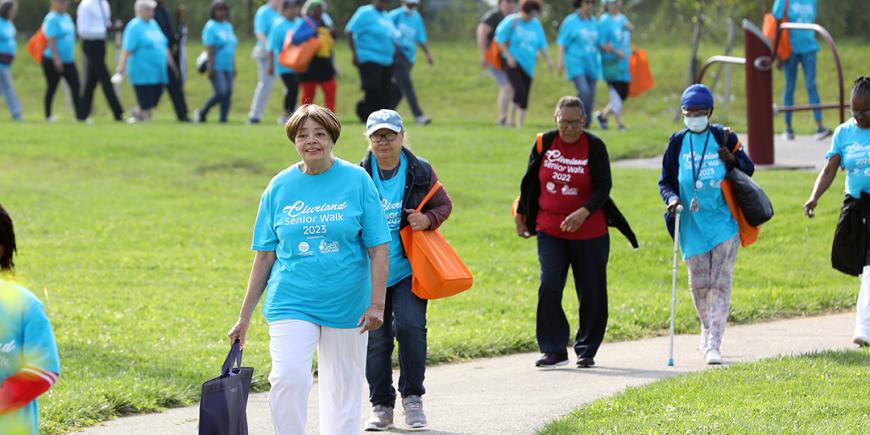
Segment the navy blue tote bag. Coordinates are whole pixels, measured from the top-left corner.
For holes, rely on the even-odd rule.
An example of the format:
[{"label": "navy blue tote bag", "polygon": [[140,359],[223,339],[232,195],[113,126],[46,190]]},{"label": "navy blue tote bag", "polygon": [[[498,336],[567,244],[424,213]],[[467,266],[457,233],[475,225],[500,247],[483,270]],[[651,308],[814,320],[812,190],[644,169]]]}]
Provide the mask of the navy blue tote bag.
[{"label": "navy blue tote bag", "polygon": [[222,367],[220,376],[203,383],[200,406],[199,435],[248,435],[246,408],[253,372],[253,368],[247,367],[241,367],[242,353],[239,342],[237,340],[232,346]]}]

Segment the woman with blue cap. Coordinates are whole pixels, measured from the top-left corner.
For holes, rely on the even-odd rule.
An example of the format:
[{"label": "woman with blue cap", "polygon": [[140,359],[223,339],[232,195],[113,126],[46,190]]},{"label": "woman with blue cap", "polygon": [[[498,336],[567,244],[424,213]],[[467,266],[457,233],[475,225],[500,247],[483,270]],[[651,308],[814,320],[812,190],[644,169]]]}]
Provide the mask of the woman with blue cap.
[{"label": "woman with blue cap", "polygon": [[689,273],[689,285],[701,325],[701,339],[699,347],[708,364],[722,364],[723,360],[719,350],[728,316],[734,263],[739,245],[738,226],[724,198],[721,185],[728,171],[736,167],[751,176],[754,171],[754,164],[743,150],[736,134],[719,125],[710,125],[709,121],[714,109],[714,100],[711,91],[703,84],[695,84],[685,90],[680,101],[686,128],[672,135],[663,157],[661,177],[658,184],[661,196],[668,208],[665,218],[669,230],[673,236],[674,215],[679,205],[684,205],[680,227],[680,249]]}]

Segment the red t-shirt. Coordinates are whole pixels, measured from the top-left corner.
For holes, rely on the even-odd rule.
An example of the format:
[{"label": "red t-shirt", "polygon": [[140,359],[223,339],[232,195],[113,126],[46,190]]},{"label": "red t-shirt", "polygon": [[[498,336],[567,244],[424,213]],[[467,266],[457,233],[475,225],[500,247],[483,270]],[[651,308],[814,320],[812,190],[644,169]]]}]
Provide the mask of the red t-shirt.
[{"label": "red t-shirt", "polygon": [[550,148],[542,158],[539,173],[541,189],[539,200],[539,210],[536,221],[536,231],[542,231],[551,236],[573,240],[583,240],[595,238],[605,235],[608,231],[606,220],[600,209],[591,214],[577,231],[568,233],[561,230],[560,225],[567,216],[582,207],[590,199],[593,188],[588,164],[589,146],[586,135],[582,135],[576,143],[566,144],[557,134]]}]

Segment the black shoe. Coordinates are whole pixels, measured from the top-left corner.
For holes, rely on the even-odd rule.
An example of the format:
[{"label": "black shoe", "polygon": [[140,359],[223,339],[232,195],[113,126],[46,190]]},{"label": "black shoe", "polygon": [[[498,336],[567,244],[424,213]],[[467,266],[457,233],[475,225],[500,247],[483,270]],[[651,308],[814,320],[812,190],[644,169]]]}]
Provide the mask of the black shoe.
[{"label": "black shoe", "polygon": [[551,353],[544,353],[541,358],[538,359],[535,364],[536,367],[549,368],[567,365],[568,361],[567,353],[563,354]]},{"label": "black shoe", "polygon": [[591,367],[595,365],[595,360],[591,357],[578,357],[577,363],[577,367],[580,368],[587,368]]}]

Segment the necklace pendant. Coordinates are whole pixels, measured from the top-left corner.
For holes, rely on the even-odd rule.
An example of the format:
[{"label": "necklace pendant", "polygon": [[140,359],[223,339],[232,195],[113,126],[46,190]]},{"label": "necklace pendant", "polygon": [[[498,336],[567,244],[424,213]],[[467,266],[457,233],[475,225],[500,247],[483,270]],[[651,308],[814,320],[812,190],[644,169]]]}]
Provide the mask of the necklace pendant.
[{"label": "necklace pendant", "polygon": [[701,180],[697,180],[695,183],[695,189],[698,190],[699,190],[703,188],[703,183]]},{"label": "necklace pendant", "polygon": [[697,213],[700,209],[699,203],[696,197],[693,197],[690,203],[690,211],[693,213]]}]

